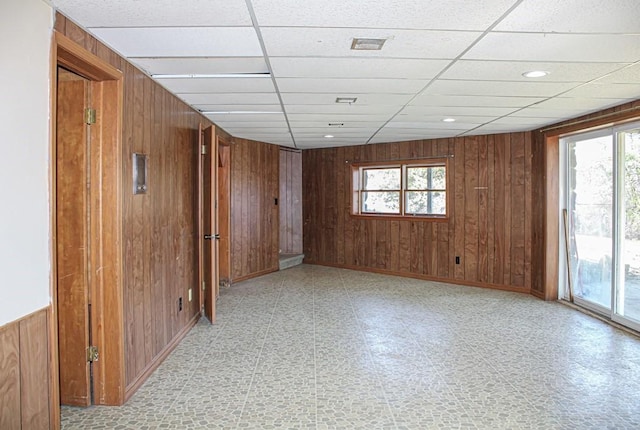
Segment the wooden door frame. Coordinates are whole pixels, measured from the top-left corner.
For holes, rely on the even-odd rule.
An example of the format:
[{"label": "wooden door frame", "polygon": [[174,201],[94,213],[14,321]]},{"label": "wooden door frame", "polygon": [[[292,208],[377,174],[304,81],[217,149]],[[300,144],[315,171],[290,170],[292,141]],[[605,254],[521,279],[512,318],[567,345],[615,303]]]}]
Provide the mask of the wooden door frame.
[{"label": "wooden door frame", "polygon": [[[217,189],[218,156],[217,145],[218,138],[216,126],[212,125],[205,127],[200,122],[198,132],[198,212],[198,272],[199,308],[201,313],[206,313],[204,308],[205,304],[205,296],[203,286],[205,282],[204,269],[204,247],[205,245],[204,234],[217,234],[217,209],[213,210],[215,207],[218,190]],[[215,172],[212,176],[212,180],[211,191],[215,193],[211,198],[211,231],[207,232],[204,231],[204,173],[203,147],[209,142],[204,142],[205,130],[211,128],[213,146],[207,149],[211,158],[211,169]],[[214,278],[218,278],[218,267],[219,255],[216,249],[218,245],[218,241],[213,238],[212,245],[212,255],[214,259],[211,270],[215,273]],[[212,285],[211,290],[214,295],[213,299],[213,304],[214,310],[211,323],[215,323],[215,303],[217,299],[218,285]]]},{"label": "wooden door frame", "polygon": [[[228,263],[225,272],[228,275],[224,286],[230,286],[231,280],[231,222],[231,174],[231,150],[229,140],[218,135],[217,134],[216,139],[218,150],[218,156],[220,159],[220,148],[225,146],[228,157],[225,173],[225,187],[222,192],[226,194],[226,207],[221,209],[225,209],[227,224],[224,228],[228,235],[226,251]],[[220,219],[220,211],[221,207],[220,203],[223,199],[221,198],[221,182],[218,177],[217,191],[218,195],[218,234],[221,230]],[[220,248],[218,251],[218,260],[220,263]],[[220,267],[218,267],[219,271],[220,274]]]},{"label": "wooden door frame", "polygon": [[96,187],[91,190],[91,224],[94,240],[90,257],[91,267],[100,268],[93,273],[92,292],[92,320],[94,345],[99,348],[100,358],[94,365],[94,399],[96,404],[117,405],[124,403],[125,397],[124,338],[122,268],[122,134],[123,73],[63,35],[54,30],[52,40],[50,79],[50,184],[51,268],[50,285],[51,301],[49,341],[49,362],[52,379],[50,386],[50,411],[54,428],[60,428],[60,415],[57,307],[57,240],[55,227],[57,220],[56,189],[57,173],[56,168],[57,154],[56,131],[57,87],[57,67],[61,66],[89,80],[92,93],[92,103],[98,111],[98,121],[91,129],[91,138],[96,150],[89,161],[92,170],[98,172]]}]

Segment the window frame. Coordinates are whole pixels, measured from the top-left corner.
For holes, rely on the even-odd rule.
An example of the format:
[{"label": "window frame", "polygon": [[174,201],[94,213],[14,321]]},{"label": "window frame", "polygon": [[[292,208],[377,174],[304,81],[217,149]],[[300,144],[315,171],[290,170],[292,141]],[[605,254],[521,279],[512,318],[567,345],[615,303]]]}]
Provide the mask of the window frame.
[{"label": "window frame", "polygon": [[[407,160],[370,162],[355,162],[350,165],[351,175],[351,216],[356,218],[369,219],[388,219],[434,221],[448,221],[451,205],[451,174],[449,166],[449,156]],[[400,189],[380,190],[381,191],[399,192],[399,209],[397,213],[369,212],[362,212],[362,196],[364,192],[377,190],[365,190],[363,184],[363,172],[368,169],[390,169],[395,168],[400,169]],[[418,214],[406,213],[406,202],[407,192],[427,192],[441,191],[445,193],[445,214]],[[445,167],[445,189],[408,189],[407,167]]]}]

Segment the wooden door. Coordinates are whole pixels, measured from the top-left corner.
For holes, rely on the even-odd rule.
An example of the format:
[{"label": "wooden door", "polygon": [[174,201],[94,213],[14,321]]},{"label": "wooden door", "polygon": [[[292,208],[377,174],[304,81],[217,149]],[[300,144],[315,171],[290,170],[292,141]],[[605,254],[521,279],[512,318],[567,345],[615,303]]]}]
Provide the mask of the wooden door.
[{"label": "wooden door", "polygon": [[56,203],[57,303],[60,383],[60,402],[65,405],[86,406],[91,404],[90,364],[87,360],[87,349],[90,344],[89,310],[90,302],[88,267],[90,246],[89,221],[89,194],[87,185],[89,174],[89,153],[88,128],[84,120],[84,109],[88,105],[89,82],[83,78],[62,68],[58,68],[56,119]]},{"label": "wooden door", "polygon": [[230,148],[224,140],[218,138],[218,203],[217,207],[218,217],[219,247],[219,284],[227,286],[230,284],[231,273],[230,244],[231,244],[230,231]]},{"label": "wooden door", "polygon": [[219,276],[218,267],[218,238],[217,226],[218,222],[216,206],[217,192],[217,147],[214,129],[211,125],[204,130],[203,137],[204,154],[202,154],[202,199],[203,253],[202,271],[203,277],[204,311],[206,317],[213,323],[216,317],[216,301],[218,293]]}]

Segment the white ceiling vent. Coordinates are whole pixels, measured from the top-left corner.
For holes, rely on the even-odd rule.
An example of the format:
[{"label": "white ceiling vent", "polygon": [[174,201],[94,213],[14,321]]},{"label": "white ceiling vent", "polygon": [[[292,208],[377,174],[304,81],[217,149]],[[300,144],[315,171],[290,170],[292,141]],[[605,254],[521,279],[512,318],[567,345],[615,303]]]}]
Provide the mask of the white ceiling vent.
[{"label": "white ceiling vent", "polygon": [[351,49],[354,50],[381,50],[383,46],[387,39],[362,38],[354,38],[352,42]]}]

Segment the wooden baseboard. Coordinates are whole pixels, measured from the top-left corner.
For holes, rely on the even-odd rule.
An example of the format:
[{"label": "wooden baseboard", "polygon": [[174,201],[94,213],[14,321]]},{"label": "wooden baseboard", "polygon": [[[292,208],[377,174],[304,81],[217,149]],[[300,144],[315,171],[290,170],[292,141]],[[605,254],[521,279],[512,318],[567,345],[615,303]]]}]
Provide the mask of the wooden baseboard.
[{"label": "wooden baseboard", "polygon": [[305,264],[312,264],[329,267],[333,267],[352,270],[396,276],[452,284],[464,286],[499,290],[529,294],[532,292],[529,288],[477,282],[436,277],[427,275],[414,273],[393,271],[384,269],[366,267],[350,265],[329,263],[319,262],[305,261]]},{"label": "wooden baseboard", "polygon": [[125,388],[125,404],[129,399],[139,389],[148,378],[177,346],[195,325],[201,316],[198,312],[192,319],[156,357],[146,367],[134,381]]},{"label": "wooden baseboard", "polygon": [[541,291],[533,290],[532,288],[531,292],[531,296],[532,295],[538,298],[543,300],[547,300],[546,296],[545,298],[545,293]]},{"label": "wooden baseboard", "polygon": [[272,268],[257,272],[241,276],[230,280],[230,284],[231,284],[243,281],[261,276],[278,271],[279,269],[277,266],[276,268]]}]

